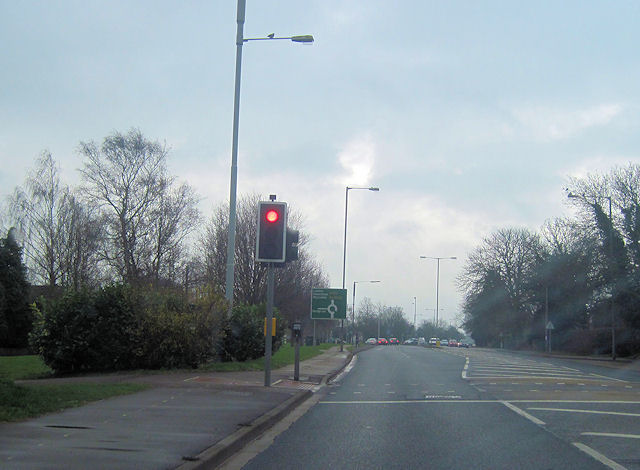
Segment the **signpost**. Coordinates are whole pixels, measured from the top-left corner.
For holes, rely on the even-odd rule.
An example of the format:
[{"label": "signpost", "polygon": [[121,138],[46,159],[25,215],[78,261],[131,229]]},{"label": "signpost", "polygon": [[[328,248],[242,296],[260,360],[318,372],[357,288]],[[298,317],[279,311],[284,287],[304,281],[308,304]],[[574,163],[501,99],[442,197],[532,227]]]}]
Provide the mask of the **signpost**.
[{"label": "signpost", "polygon": [[347,293],[346,289],[335,289],[313,288],[311,299],[311,319],[316,320],[331,320],[346,319],[347,309]]}]

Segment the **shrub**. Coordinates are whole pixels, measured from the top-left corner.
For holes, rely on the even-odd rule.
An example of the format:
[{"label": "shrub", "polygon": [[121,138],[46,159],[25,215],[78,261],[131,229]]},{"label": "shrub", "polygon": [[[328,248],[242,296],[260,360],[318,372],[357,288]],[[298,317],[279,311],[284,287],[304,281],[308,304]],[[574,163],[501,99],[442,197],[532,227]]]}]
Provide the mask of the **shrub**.
[{"label": "shrub", "polygon": [[31,345],[43,358],[45,363],[57,372],[64,373],[91,370],[112,370],[129,368],[134,363],[130,348],[137,335],[137,322],[132,303],[132,293],[128,287],[120,285],[113,285],[94,292],[86,290],[76,291],[69,291],[59,299],[48,301],[42,300],[40,308],[34,306],[36,318],[34,329],[31,335]]},{"label": "shrub", "polygon": [[160,291],[134,290],[129,286],[115,285],[95,291],[70,291],[57,300],[41,301],[39,306],[33,306],[36,319],[34,329],[31,335],[31,345],[43,358],[45,363],[58,373],[89,371],[123,370],[132,368],[193,367],[211,357],[218,339],[217,332],[221,330],[220,320],[224,315],[226,304],[221,295],[206,289],[198,293],[194,303],[187,304],[182,294],[167,289]]},{"label": "shrub", "polygon": [[[225,322],[224,335],[220,343],[219,352],[220,359],[224,361],[244,361],[263,357],[265,353],[264,322],[266,309],[264,304],[259,305],[240,305],[233,308],[230,318]],[[281,344],[285,327],[280,320],[278,313],[274,308],[274,316],[276,320],[276,335],[273,339],[272,346],[272,352],[277,351]]]}]

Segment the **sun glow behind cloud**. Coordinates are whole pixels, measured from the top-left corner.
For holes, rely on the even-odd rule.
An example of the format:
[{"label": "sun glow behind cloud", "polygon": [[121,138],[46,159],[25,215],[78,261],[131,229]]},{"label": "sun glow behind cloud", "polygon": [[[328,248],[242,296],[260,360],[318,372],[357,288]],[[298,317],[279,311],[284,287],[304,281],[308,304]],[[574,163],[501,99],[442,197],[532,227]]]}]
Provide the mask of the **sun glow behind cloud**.
[{"label": "sun glow behind cloud", "polygon": [[338,158],[341,165],[347,172],[343,180],[344,185],[364,185],[368,184],[372,175],[376,154],[376,147],[370,132],[357,136],[348,142],[338,154]]}]

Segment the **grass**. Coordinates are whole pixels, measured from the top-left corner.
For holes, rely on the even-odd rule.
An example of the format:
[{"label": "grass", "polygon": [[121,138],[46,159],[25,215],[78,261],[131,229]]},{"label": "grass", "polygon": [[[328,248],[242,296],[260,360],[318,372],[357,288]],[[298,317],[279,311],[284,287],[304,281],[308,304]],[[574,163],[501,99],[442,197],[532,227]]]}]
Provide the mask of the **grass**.
[{"label": "grass", "polygon": [[50,377],[54,374],[51,369],[47,367],[39,356],[0,356],[0,421],[17,421],[68,408],[81,406],[87,403],[119,395],[134,393],[149,388],[145,385],[120,383],[116,384],[78,384],[42,385],[38,384],[30,385],[16,385],[12,381]]},{"label": "grass", "polygon": [[25,386],[17,385],[8,380],[0,379],[0,421],[16,421],[38,416],[46,413],[60,411],[66,408],[82,406],[87,403],[115,396],[139,392],[147,388],[147,385],[137,384],[72,384],[50,385],[33,385]]},{"label": "grass", "polygon": [[[215,362],[209,363],[200,367],[201,370],[208,371],[230,372],[231,371],[255,371],[264,370],[264,358],[260,358],[254,360],[242,362]],[[275,369],[295,363],[295,348],[291,345],[283,345],[277,352],[272,355],[271,368]],[[333,344],[321,344],[317,346],[300,346],[300,360],[302,361],[318,355],[334,346]]]},{"label": "grass", "polygon": [[0,356],[0,379],[16,380],[33,379],[48,377],[53,374],[52,370],[45,364],[39,356],[31,355],[26,356]]}]

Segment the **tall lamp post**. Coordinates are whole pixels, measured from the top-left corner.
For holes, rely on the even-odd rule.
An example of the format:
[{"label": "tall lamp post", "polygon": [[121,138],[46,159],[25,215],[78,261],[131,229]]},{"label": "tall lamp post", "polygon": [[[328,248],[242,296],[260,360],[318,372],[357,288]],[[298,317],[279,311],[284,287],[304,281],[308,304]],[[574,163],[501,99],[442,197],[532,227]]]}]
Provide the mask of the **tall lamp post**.
[{"label": "tall lamp post", "polygon": [[[613,230],[612,207],[612,200],[611,196],[601,196],[608,200],[609,206],[609,219],[610,223],[608,236],[609,240],[609,260],[610,272],[613,273],[611,268],[613,261]],[[609,302],[609,306],[611,322],[612,360],[616,361],[616,346],[615,323],[615,311],[613,307],[613,291]],[[591,203],[586,200],[586,196],[583,194],[575,194],[571,192],[567,193],[568,198],[572,198],[579,199],[590,206],[595,207],[596,203]]]},{"label": "tall lamp post", "polygon": [[233,302],[235,256],[236,219],[237,169],[238,137],[239,119],[240,88],[241,80],[242,48],[244,42],[264,40],[281,40],[286,39],[300,43],[313,43],[314,39],[311,35],[280,37],[271,34],[264,38],[244,38],[243,33],[245,14],[246,0],[238,0],[237,5],[236,65],[235,74],[234,108],[232,138],[232,153],[229,206],[229,223],[227,252],[226,275],[225,296],[231,309]]},{"label": "tall lamp post", "polygon": [[[345,193],[345,212],[344,231],[343,254],[342,281],[342,289],[345,289],[346,256],[347,236],[347,227],[348,205],[348,200],[349,190],[360,190],[379,191],[379,187],[351,187],[347,186]],[[342,339],[344,342],[344,320],[341,320]],[[343,342],[341,342],[340,350],[343,351]]]},{"label": "tall lamp post", "polygon": [[438,257],[420,256],[421,259],[433,259],[437,260],[437,272],[436,295],[436,310],[435,314],[436,318],[436,327],[438,326],[439,316],[438,318],[439,312],[439,270],[440,260],[456,260],[458,257]]},{"label": "tall lamp post", "polygon": [[356,300],[355,302],[356,296],[356,284],[361,283],[379,283],[382,281],[378,280],[369,280],[367,281],[354,281],[353,285],[352,302],[352,324],[354,328],[354,332],[355,330],[355,314]]}]

